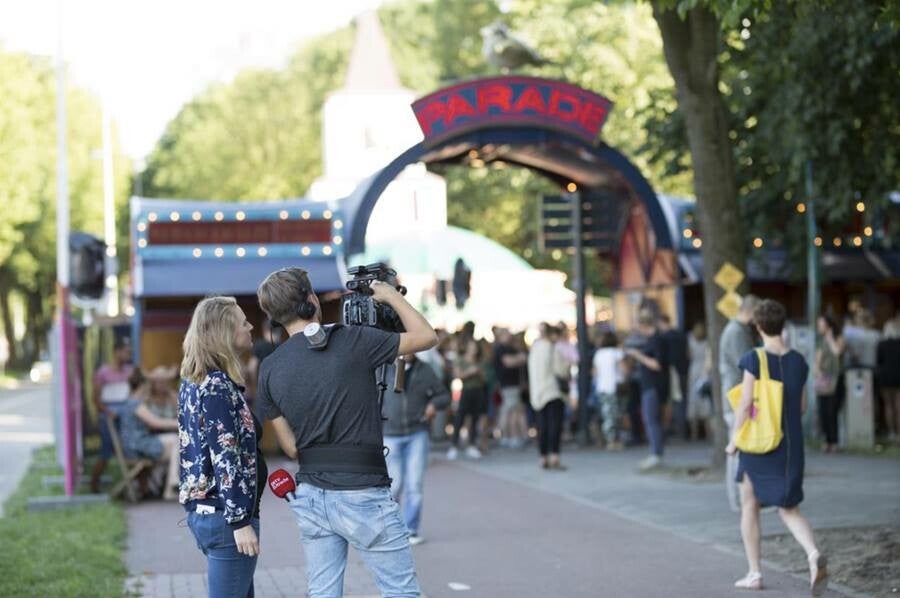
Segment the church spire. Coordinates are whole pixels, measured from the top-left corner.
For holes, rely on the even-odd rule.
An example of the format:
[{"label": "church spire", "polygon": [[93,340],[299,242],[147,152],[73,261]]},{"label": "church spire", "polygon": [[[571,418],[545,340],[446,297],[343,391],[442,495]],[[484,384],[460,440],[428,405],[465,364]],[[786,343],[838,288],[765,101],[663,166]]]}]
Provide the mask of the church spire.
[{"label": "church spire", "polygon": [[356,36],[344,87],[345,90],[374,90],[401,89],[399,78],[390,55],[389,47],[377,15],[374,11],[367,11],[356,18]]}]

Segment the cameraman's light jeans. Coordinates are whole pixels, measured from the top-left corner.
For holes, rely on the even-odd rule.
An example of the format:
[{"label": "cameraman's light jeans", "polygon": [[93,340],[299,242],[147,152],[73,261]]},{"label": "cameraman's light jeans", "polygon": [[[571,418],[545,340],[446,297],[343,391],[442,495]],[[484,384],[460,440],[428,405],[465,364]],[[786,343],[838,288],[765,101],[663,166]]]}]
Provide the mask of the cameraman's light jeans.
[{"label": "cameraman's light jeans", "polygon": [[428,460],[429,442],[428,430],[422,430],[412,434],[400,436],[384,436],[384,443],[389,449],[386,461],[389,475],[392,479],[391,491],[395,500],[401,504],[404,522],[411,534],[418,534],[423,501],[423,481]]},{"label": "cameraman's light jeans", "polygon": [[290,504],[301,530],[306,562],[309,598],[340,598],[343,594],[343,579],[347,561],[348,545],[354,545],[368,569],[374,574],[375,580],[384,597],[399,598],[419,597],[420,593],[406,527],[401,519],[398,506],[387,487],[345,491],[325,490],[306,484],[300,484]]}]

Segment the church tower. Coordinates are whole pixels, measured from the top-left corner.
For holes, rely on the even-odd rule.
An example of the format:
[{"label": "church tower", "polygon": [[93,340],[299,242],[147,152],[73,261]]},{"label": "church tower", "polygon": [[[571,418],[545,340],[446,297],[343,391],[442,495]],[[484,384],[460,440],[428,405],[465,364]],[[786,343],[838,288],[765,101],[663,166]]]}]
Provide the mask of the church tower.
[{"label": "church tower", "polygon": [[[366,12],[356,19],[356,37],[344,86],[328,97],[323,108],[323,150],[324,174],[309,187],[308,198],[319,201],[336,200],[347,196],[365,179],[372,175],[410,147],[423,140],[421,131],[410,107],[415,97],[414,92],[401,86],[382,28],[375,12]],[[443,178],[427,171],[422,163],[408,166],[387,188],[376,205],[368,225],[366,241],[377,241],[401,233],[441,230],[446,227],[446,186]]]}]

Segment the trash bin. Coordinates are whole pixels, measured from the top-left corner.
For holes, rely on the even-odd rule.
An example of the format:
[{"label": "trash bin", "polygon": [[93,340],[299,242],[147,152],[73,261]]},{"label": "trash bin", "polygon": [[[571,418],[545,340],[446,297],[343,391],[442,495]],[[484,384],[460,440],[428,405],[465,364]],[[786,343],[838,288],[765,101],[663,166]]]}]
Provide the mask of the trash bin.
[{"label": "trash bin", "polygon": [[845,418],[846,442],[847,446],[853,448],[873,448],[875,439],[874,430],[874,397],[873,374],[872,369],[862,368],[852,368],[845,371],[845,382],[846,396],[844,414]]}]

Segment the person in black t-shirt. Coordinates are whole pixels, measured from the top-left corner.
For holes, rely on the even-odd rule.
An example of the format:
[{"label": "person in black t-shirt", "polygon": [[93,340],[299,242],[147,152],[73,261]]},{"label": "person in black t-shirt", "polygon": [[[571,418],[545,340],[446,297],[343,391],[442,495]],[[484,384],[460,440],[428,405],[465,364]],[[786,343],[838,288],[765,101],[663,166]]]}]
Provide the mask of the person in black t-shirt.
[{"label": "person in black t-shirt", "polygon": [[299,460],[298,487],[290,504],[302,533],[310,595],[340,595],[348,544],[354,546],[386,595],[419,595],[420,591],[409,545],[409,532],[390,493],[390,481],[384,461],[382,427],[376,373],[382,365],[394,362],[398,356],[426,350],[437,344],[436,334],[426,320],[391,286],[377,281],[371,285],[374,300],[394,308],[407,332],[399,334],[366,327],[326,327],[327,345],[322,350],[312,346],[302,331],[319,326],[322,312],[306,271],[298,268],[285,268],[268,275],[257,291],[260,306],[270,319],[280,323],[291,336],[261,363],[258,386],[258,409],[263,418],[271,419],[280,446],[288,455]]},{"label": "person in black t-shirt", "polygon": [[502,400],[498,419],[500,428],[502,434],[501,445],[511,447],[519,447],[525,443],[526,433],[525,429],[524,406],[522,402],[522,391],[521,370],[527,364],[528,352],[513,345],[513,338],[508,329],[498,328],[496,335],[496,343],[494,348],[493,365]]},{"label": "person in black t-shirt", "polygon": [[667,415],[664,419],[667,429],[689,440],[687,425],[687,406],[689,398],[687,384],[689,365],[688,344],[687,337],[682,331],[672,327],[672,322],[668,315],[661,314],[658,321],[659,331],[665,345],[668,378]]},{"label": "person in black t-shirt", "polygon": [[650,443],[651,453],[640,465],[642,471],[660,466],[663,454],[663,435],[661,417],[660,398],[664,390],[666,372],[664,366],[665,346],[662,338],[656,328],[656,318],[651,310],[641,310],[638,317],[638,330],[644,340],[638,348],[632,347],[625,348],[625,353],[637,361],[637,377],[641,393],[641,407],[645,430]]}]

